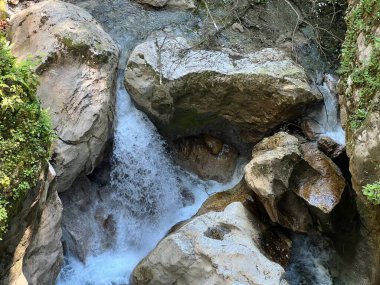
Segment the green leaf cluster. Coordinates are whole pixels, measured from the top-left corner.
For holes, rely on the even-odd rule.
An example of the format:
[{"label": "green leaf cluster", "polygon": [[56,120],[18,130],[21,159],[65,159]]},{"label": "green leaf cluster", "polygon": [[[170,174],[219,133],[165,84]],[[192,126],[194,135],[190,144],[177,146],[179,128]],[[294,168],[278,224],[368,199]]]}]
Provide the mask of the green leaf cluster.
[{"label": "green leaf cluster", "polygon": [[380,182],[378,182],[371,184],[367,184],[367,185],[363,187],[362,191],[363,193],[370,202],[375,205],[379,205],[380,203]]},{"label": "green leaf cluster", "polygon": [[23,199],[29,190],[36,186],[40,172],[45,167],[47,162],[51,155],[50,149],[54,138],[49,116],[46,110],[41,109],[40,103],[36,96],[38,81],[36,76],[33,72],[33,63],[30,61],[17,62],[15,58],[11,53],[9,45],[4,36],[0,34],[0,240],[8,228],[8,222],[20,209]]},{"label": "green leaf cluster", "polygon": [[[342,52],[341,68],[340,70],[342,83],[345,90],[346,101],[349,101],[353,107],[348,110],[349,114],[349,132],[354,131],[362,126],[362,124],[367,117],[368,113],[379,107],[373,99],[376,93],[380,91],[380,38],[374,34],[376,27],[380,27],[380,1],[376,0],[361,0],[351,8],[346,17],[347,27],[347,31],[345,41],[343,45]],[[360,34],[365,36],[366,45],[371,45],[373,50],[367,64],[360,66],[357,60],[357,40]],[[358,98],[353,98],[352,90],[359,90]],[[350,78],[353,84],[348,84]]]}]

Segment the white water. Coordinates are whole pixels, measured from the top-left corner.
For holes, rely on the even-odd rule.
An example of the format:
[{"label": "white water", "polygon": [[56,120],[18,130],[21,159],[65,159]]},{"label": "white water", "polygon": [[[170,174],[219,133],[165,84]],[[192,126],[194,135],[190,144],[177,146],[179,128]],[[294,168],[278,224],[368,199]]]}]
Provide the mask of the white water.
[{"label": "white water", "polygon": [[[175,223],[190,218],[199,208],[209,194],[230,188],[237,184],[242,175],[236,174],[231,182],[225,185],[219,183],[202,181],[182,170],[172,163],[165,149],[165,144],[153,125],[145,115],[134,107],[128,94],[124,88],[123,79],[123,71],[127,55],[123,55],[120,62],[117,87],[115,141],[113,153],[113,163],[111,175],[111,184],[112,192],[109,196],[98,201],[114,219],[115,225],[115,232],[112,247],[105,250],[102,241],[102,236],[104,229],[100,228],[92,239],[91,253],[84,264],[72,256],[67,257],[66,264],[62,270],[57,284],[62,285],[105,284],[128,284],[130,274],[139,261],[153,249],[157,243]],[[183,191],[192,192],[195,201],[187,201],[182,196]]]},{"label": "white water", "polygon": [[318,110],[312,113],[309,117],[316,123],[314,126],[315,131],[319,136],[324,135],[329,137],[341,145],[345,145],[345,133],[341,125],[339,117],[339,104],[335,90],[336,80],[333,76],[329,74],[325,74],[322,84],[316,85],[323,96],[324,101],[324,105]]},{"label": "white water", "polygon": [[308,285],[333,285],[333,279],[328,269],[330,267],[329,264],[333,258],[333,253],[330,245],[328,245],[326,240],[324,240],[322,236],[315,237],[311,237],[304,235],[295,235],[292,240],[292,255],[290,264],[287,270],[287,279],[290,285],[299,285],[303,284]]}]

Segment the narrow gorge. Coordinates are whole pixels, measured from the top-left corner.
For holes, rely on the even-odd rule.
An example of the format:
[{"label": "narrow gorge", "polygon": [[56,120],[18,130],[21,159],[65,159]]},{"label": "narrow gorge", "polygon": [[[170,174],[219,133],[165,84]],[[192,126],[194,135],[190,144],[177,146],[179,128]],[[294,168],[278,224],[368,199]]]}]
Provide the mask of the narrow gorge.
[{"label": "narrow gorge", "polygon": [[2,0],[0,11],[0,284],[73,285],[173,284],[340,285],[371,285],[380,283],[380,224],[378,219],[380,199],[380,162],[379,98],[380,2],[373,0],[198,0],[48,0],[42,1]]}]

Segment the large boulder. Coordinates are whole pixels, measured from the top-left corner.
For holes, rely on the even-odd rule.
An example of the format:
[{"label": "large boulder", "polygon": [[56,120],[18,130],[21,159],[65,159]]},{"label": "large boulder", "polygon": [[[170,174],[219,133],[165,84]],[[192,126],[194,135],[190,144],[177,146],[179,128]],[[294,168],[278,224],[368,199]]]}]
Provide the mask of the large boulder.
[{"label": "large boulder", "polygon": [[321,100],[321,96],[312,90],[308,83],[305,71],[283,52],[277,49],[268,48],[254,53],[244,54],[239,54],[226,50],[219,51],[203,50],[192,48],[184,38],[155,38],[147,41],[137,46],[133,51],[128,61],[125,77],[125,84],[136,104],[154,120],[163,134],[172,138],[202,133],[210,133],[238,144],[256,142],[268,131],[285,122],[301,116],[306,106]]},{"label": "large boulder", "polygon": [[54,150],[53,159],[53,165],[57,172],[57,191],[64,191],[69,187],[78,175],[90,173],[101,159],[103,151],[112,133],[112,125],[114,113],[114,82],[118,56],[118,49],[110,37],[93,18],[90,14],[71,4],[49,0],[37,4],[18,13],[11,19],[9,37],[12,43],[12,51],[19,59],[25,59],[31,56],[39,60],[38,70],[40,83],[37,93],[44,107],[48,108],[51,114],[53,125],[58,137]]},{"label": "large boulder", "polygon": [[63,256],[61,240],[62,233],[61,229],[62,205],[56,190],[55,175],[54,169],[50,166],[42,173],[37,186],[29,191],[25,198],[20,211],[10,222],[10,227],[0,244],[0,284],[54,284],[63,263]]},{"label": "large boulder", "polygon": [[260,247],[260,229],[253,217],[240,202],[234,202],[220,212],[209,212],[194,218],[189,221],[163,239],[152,252],[139,263],[132,274],[132,284],[200,284],[255,284],[259,285],[270,284],[287,284],[284,270],[280,265],[269,260],[262,251]]},{"label": "large boulder", "polygon": [[282,131],[270,137],[266,138],[254,147],[252,154],[252,160],[245,166],[245,178],[249,186],[259,197],[272,221],[299,232],[306,232],[312,227],[312,217],[309,208],[316,208],[322,214],[329,214],[339,202],[346,185],[345,181],[340,170],[326,155],[319,151],[316,144],[303,142],[298,138]]}]

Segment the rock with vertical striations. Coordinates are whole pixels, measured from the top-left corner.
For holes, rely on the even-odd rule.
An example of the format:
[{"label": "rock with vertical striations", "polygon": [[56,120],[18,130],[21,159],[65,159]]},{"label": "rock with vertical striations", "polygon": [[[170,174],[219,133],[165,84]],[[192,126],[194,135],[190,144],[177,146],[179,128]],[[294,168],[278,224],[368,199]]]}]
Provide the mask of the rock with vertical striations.
[{"label": "rock with vertical striations", "polygon": [[63,263],[63,256],[61,240],[62,233],[61,229],[62,205],[56,190],[55,173],[54,169],[50,165],[41,175],[36,187],[30,190],[25,197],[20,212],[11,220],[9,229],[0,243],[0,284],[42,284],[50,285],[54,284]]},{"label": "rock with vertical striations", "polygon": [[106,145],[112,133],[112,125],[114,113],[114,85],[118,56],[118,49],[112,39],[103,30],[90,14],[80,8],[68,3],[48,0],[37,4],[16,14],[11,20],[10,25],[9,37],[12,43],[12,51],[20,60],[31,56],[40,62],[37,69],[40,83],[37,93],[44,107],[49,109],[52,118],[53,126],[58,136],[53,155],[53,165],[57,172],[57,191],[65,191],[80,174],[87,174],[91,172],[102,157]]}]

